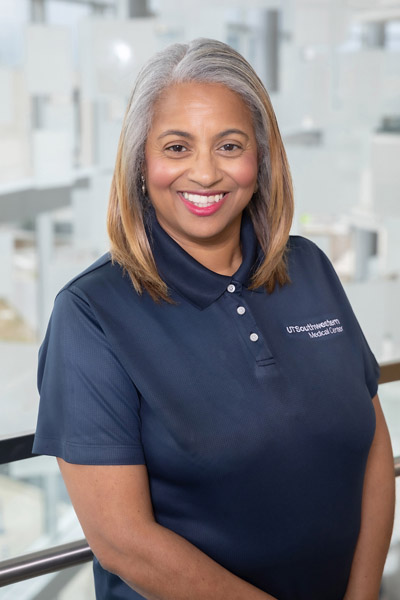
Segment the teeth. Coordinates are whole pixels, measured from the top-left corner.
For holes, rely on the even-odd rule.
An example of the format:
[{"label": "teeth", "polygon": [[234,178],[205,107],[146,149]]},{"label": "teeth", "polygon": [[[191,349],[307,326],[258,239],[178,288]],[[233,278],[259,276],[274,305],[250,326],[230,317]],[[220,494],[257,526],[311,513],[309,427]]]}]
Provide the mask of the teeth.
[{"label": "teeth", "polygon": [[182,192],[183,197],[188,201],[196,205],[196,206],[203,207],[210,206],[215,203],[221,201],[225,194],[224,193],[215,195],[207,196],[194,194],[190,194],[186,192]]}]

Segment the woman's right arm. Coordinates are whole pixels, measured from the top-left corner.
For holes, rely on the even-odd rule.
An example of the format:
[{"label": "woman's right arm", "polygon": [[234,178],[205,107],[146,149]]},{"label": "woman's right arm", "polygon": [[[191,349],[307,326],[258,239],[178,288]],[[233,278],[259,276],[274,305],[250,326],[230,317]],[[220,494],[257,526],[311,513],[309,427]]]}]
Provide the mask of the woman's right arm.
[{"label": "woman's right arm", "polygon": [[149,600],[239,600],[275,600],[271,596],[238,577],[220,565],[184,538],[157,523],[154,518],[151,501],[146,465],[112,466],[93,466],[70,464],[58,458],[59,464],[68,492],[89,544],[100,563],[105,569],[117,575],[136,591]]}]

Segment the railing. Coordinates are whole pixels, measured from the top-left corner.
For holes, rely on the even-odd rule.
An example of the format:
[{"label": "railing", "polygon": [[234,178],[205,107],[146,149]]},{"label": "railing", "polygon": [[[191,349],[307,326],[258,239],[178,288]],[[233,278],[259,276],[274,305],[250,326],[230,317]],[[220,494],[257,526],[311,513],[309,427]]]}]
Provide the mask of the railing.
[{"label": "railing", "polygon": [[[93,554],[86,540],[77,541],[0,562],[0,588],[5,586],[42,575],[52,573],[88,562],[93,559]],[[3,440],[0,439],[0,465],[35,456],[32,452],[33,433],[21,437]],[[400,380],[400,362],[381,364],[381,371],[380,384],[392,382]],[[396,477],[400,476],[400,455],[394,458],[394,468]]]},{"label": "railing", "polygon": [[42,575],[55,572],[91,561],[93,558],[93,554],[85,539],[81,540],[40,551],[0,562],[0,588],[11,584]]},{"label": "railing", "polygon": [[34,433],[11,438],[0,439],[0,464],[7,464],[21,460],[34,457],[35,456],[32,452],[33,441],[34,439]]},{"label": "railing", "polygon": [[379,382],[381,384],[397,381],[400,381],[400,361],[395,362],[381,363],[380,366],[381,372]]}]

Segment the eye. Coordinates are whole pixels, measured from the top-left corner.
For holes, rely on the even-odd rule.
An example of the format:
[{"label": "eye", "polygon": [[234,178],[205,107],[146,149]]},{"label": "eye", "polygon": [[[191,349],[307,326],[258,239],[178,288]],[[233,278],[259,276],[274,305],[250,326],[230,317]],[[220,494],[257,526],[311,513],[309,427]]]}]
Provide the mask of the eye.
[{"label": "eye", "polygon": [[232,143],[227,143],[220,147],[221,150],[228,152],[231,152],[240,149],[240,146],[236,144]]},{"label": "eye", "polygon": [[165,149],[174,153],[182,153],[187,151],[187,150],[184,145],[178,144],[173,144]]}]

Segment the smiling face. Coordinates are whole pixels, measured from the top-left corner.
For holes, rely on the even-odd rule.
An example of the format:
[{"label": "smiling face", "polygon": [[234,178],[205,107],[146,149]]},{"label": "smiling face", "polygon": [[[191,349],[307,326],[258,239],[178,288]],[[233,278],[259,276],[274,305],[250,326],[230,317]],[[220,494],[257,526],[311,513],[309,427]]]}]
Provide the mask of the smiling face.
[{"label": "smiling face", "polygon": [[233,243],[239,245],[241,216],[243,210],[249,202],[256,188],[258,165],[256,140],[250,111],[240,97],[225,86],[218,84],[182,83],[167,88],[154,106],[154,115],[145,148],[145,178],[149,197],[155,209],[158,221],[165,231],[186,250],[193,255],[192,249],[197,246],[209,246]]}]

